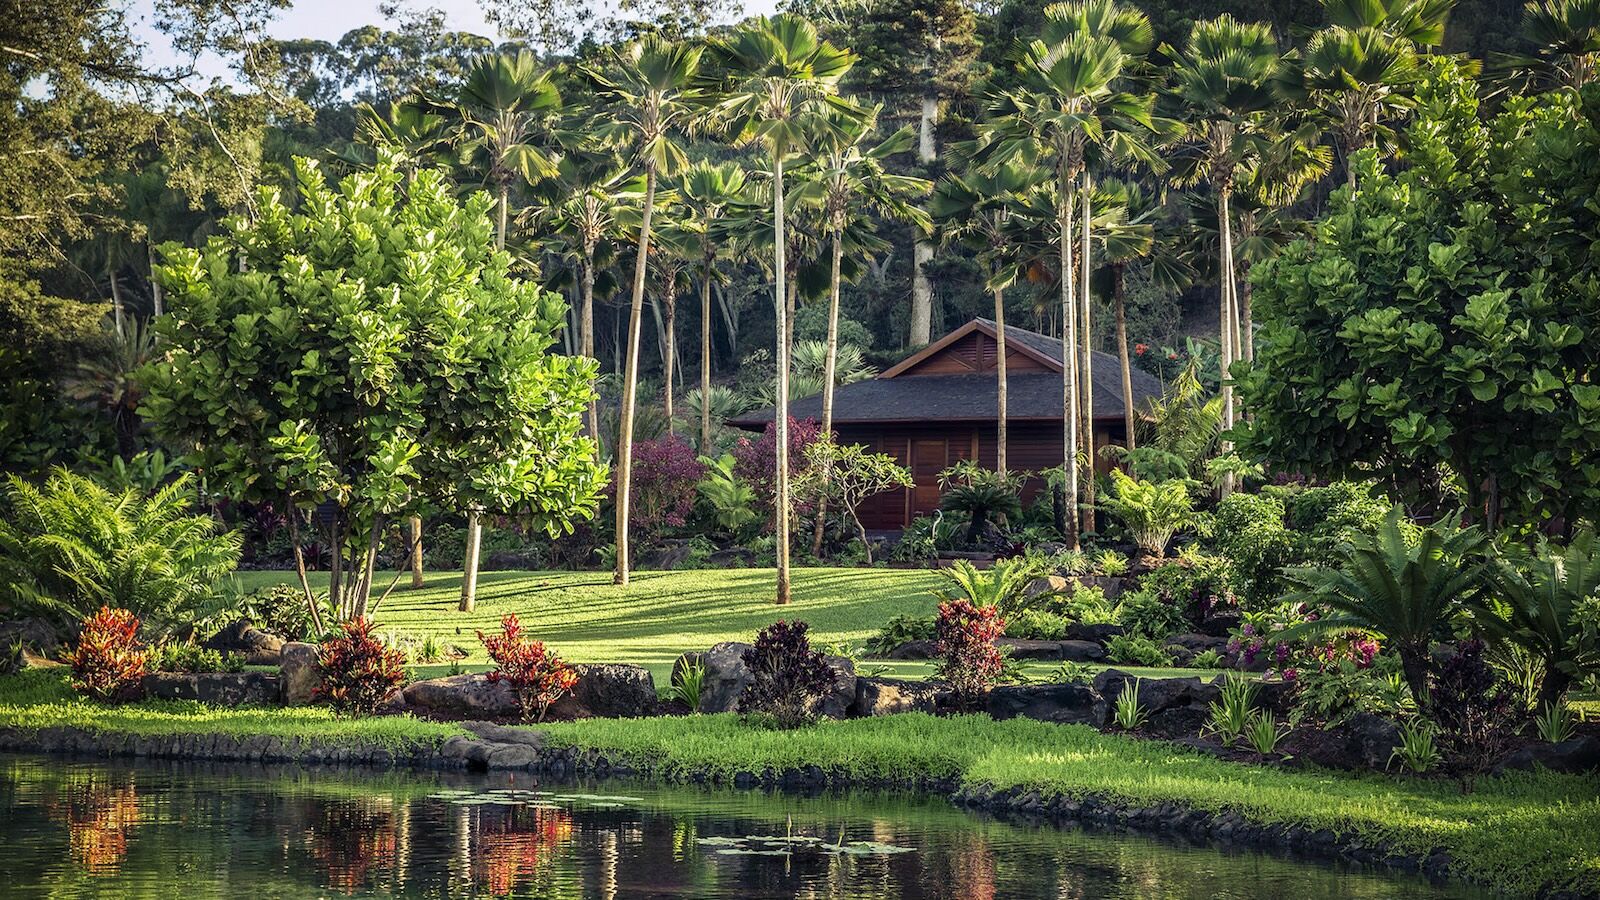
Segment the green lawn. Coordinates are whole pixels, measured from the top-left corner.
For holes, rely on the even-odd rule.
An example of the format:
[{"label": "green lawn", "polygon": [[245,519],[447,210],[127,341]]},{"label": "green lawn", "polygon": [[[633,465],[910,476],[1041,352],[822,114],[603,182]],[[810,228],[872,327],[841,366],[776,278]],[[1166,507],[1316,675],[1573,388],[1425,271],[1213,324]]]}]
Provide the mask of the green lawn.
[{"label": "green lawn", "polygon": [[[930,591],[944,580],[938,573],[926,570],[846,568],[798,568],[793,570],[792,603],[784,607],[774,605],[775,577],[773,569],[738,569],[635,573],[628,588],[615,587],[608,572],[493,572],[480,574],[477,608],[471,613],[458,612],[460,573],[430,572],[423,589],[409,590],[409,576],[376,611],[381,630],[419,637],[431,633],[469,653],[464,669],[483,668],[486,660],[474,633],[476,629],[493,630],[506,613],[516,613],[524,626],[572,662],[631,662],[649,667],[660,686],[666,684],[673,661],[684,651],[703,650],[720,641],[752,639],[756,631],[783,617],[809,622],[815,646],[844,641],[858,647],[890,617],[901,614],[932,615],[935,605]],[[872,661],[864,666],[894,677],[923,678],[933,672],[929,662]],[[295,581],[294,572],[239,572],[239,578],[247,588]],[[1140,671],[1149,677],[1216,673],[1174,669]],[[1042,676],[1056,665],[1032,662],[1024,668],[1032,676]],[[417,666],[419,677],[441,675],[449,666]],[[381,589],[392,575],[376,579]]]}]

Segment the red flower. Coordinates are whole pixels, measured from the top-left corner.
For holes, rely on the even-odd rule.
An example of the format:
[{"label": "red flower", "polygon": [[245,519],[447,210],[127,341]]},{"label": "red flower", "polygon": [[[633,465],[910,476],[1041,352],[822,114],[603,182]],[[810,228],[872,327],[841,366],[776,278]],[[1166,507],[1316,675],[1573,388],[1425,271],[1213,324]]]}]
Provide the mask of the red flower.
[{"label": "red flower", "polygon": [[1169,351],[1166,357],[1170,360],[1176,360],[1179,358],[1179,354],[1175,351]]},{"label": "red flower", "polygon": [[1149,350],[1148,345],[1141,343],[1136,343],[1134,349],[1136,355],[1143,355]]}]

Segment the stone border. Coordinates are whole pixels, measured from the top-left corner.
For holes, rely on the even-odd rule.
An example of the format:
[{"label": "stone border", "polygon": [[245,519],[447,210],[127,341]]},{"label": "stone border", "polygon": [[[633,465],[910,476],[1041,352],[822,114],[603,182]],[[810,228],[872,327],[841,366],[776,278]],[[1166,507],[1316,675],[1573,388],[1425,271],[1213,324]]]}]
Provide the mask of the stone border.
[{"label": "stone border", "polygon": [[[546,747],[542,732],[481,722],[459,723],[471,736],[453,736],[437,744],[421,742],[398,746],[359,742],[328,744],[301,738],[215,734],[147,736],[63,726],[34,729],[0,728],[0,751],[196,760],[399,767],[423,770],[524,771],[554,776],[637,777],[668,783],[728,785],[739,789],[894,789],[944,797],[958,807],[1010,819],[1187,838],[1214,846],[1236,846],[1325,861],[1344,861],[1422,874],[1436,881],[1450,878],[1451,855],[1440,848],[1425,856],[1392,853],[1372,838],[1295,825],[1257,823],[1234,811],[1208,811],[1173,802],[1142,806],[1095,795],[1081,797],[1051,796],[1021,787],[997,790],[987,785],[962,787],[960,776],[892,778],[855,777],[841,769],[811,766],[781,770],[739,771],[727,775],[707,769],[685,772],[659,771],[651,762],[579,747]],[[1540,891],[1543,900],[1600,900],[1600,892]]]}]

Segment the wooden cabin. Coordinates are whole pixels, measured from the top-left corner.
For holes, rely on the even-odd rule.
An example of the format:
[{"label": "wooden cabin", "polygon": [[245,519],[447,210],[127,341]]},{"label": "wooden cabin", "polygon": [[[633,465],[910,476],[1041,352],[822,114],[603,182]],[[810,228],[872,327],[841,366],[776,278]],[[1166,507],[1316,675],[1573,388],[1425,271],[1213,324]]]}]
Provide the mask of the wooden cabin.
[{"label": "wooden cabin", "polygon": [[[996,465],[997,418],[996,327],[992,319],[973,319],[872,379],[836,388],[833,426],[841,444],[864,444],[878,452],[890,454],[911,470],[916,487],[882,494],[867,501],[862,511],[863,525],[872,530],[898,530],[939,508],[938,473],[960,459],[975,459],[990,469]],[[1008,423],[1008,470],[1035,472],[1063,463],[1063,404],[1061,340],[1007,325]],[[1096,464],[1102,471],[1109,467],[1097,448],[1124,442],[1125,423],[1119,361],[1115,355],[1095,352],[1091,365],[1094,397]],[[1131,376],[1136,410],[1161,396],[1162,386],[1155,377],[1135,368]],[[821,420],[821,395],[791,401],[789,414],[797,420]],[[771,407],[731,419],[730,425],[760,431],[774,419]],[[1029,500],[1043,488],[1042,478],[1028,478],[1023,499]]]}]

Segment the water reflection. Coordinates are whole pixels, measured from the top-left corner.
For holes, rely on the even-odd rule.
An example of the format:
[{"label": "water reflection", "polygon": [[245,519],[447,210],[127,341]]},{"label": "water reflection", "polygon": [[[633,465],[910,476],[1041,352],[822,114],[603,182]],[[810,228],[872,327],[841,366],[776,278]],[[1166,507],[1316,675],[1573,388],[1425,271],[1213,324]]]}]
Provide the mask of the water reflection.
[{"label": "water reflection", "polygon": [[1442,891],[1418,879],[1131,837],[1013,825],[966,815],[941,802],[882,795],[797,796],[626,784],[546,784],[502,776],[445,776],[244,766],[84,763],[0,756],[0,840],[7,857],[0,869],[0,897],[320,897],[324,896],[604,898],[818,898],[944,900],[1095,898],[1349,898],[1474,896],[1459,885]]}]

